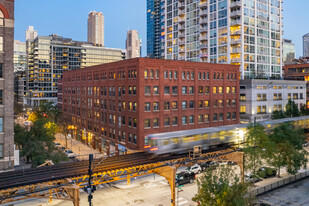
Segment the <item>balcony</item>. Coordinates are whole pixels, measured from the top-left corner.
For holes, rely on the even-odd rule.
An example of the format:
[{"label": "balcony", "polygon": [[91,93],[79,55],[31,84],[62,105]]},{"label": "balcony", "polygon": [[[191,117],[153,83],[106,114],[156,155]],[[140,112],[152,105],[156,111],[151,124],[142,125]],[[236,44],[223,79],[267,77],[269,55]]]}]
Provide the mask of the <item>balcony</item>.
[{"label": "balcony", "polygon": [[181,38],[185,38],[185,33],[181,33],[181,35],[180,33],[178,37]]},{"label": "balcony", "polygon": [[178,4],[178,8],[181,9],[181,8],[185,8],[185,2],[179,2]]},{"label": "balcony", "polygon": [[200,47],[200,49],[204,49],[208,48],[208,45],[206,44],[201,44]]},{"label": "balcony", "polygon": [[206,8],[207,6],[207,1],[205,0],[203,1],[201,1],[199,6],[201,7],[199,8]]},{"label": "balcony", "polygon": [[200,35],[200,39],[201,41],[206,40],[207,40],[207,35]]},{"label": "balcony", "polygon": [[179,26],[178,25],[178,30],[181,31],[181,30],[185,30],[185,26],[183,25]]},{"label": "balcony", "polygon": [[184,53],[185,51],[185,49],[183,48],[179,48],[179,53]]},{"label": "balcony", "polygon": [[241,25],[241,20],[239,19],[235,20],[232,20],[231,22],[231,26],[237,25],[235,26],[240,25]]},{"label": "balcony", "polygon": [[207,19],[201,19],[200,22],[200,24],[207,24]]},{"label": "balcony", "polygon": [[232,60],[231,58],[231,63],[240,63],[241,62],[241,58],[233,58]]},{"label": "balcony", "polygon": [[178,56],[178,60],[183,61],[185,61],[185,57],[184,56],[180,56],[179,58]]},{"label": "balcony", "polygon": [[178,44],[181,45],[185,45],[185,41],[178,41]]},{"label": "balcony", "polygon": [[241,53],[241,48],[232,48],[231,51],[231,53]]},{"label": "balcony", "polygon": [[241,44],[241,39],[231,39],[231,44]]},{"label": "balcony", "polygon": [[200,30],[201,33],[206,32],[208,31],[207,27],[201,27]]},{"label": "balcony", "polygon": [[185,18],[178,18],[178,22],[180,23],[184,23],[185,22]]},{"label": "balcony", "polygon": [[230,15],[230,17],[233,17],[231,18],[236,17],[242,16],[241,15],[241,11],[239,10],[235,10],[237,11],[232,11]]},{"label": "balcony", "polygon": [[230,8],[242,7],[240,6],[243,4],[239,1],[235,1],[237,2],[233,2],[230,4]]},{"label": "balcony", "polygon": [[234,31],[232,32],[231,30],[231,36],[234,36],[241,35],[241,30],[236,30],[238,31]]},{"label": "balcony", "polygon": [[185,10],[183,9],[178,11],[179,16],[185,15]]},{"label": "balcony", "polygon": [[201,58],[205,57],[209,57],[208,56],[207,52],[201,52],[200,55]]},{"label": "balcony", "polygon": [[206,10],[201,10],[200,12],[200,16],[206,16],[208,13],[208,11]]}]

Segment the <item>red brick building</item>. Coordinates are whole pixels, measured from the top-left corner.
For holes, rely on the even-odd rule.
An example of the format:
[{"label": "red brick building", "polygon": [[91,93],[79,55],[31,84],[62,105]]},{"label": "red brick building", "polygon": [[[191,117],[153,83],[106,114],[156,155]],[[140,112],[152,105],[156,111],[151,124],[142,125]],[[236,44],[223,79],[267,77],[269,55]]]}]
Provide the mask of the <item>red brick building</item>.
[{"label": "red brick building", "polygon": [[58,102],[63,111],[64,118],[77,127],[76,138],[107,154],[125,150],[142,150],[144,146],[144,136],[149,134],[182,130],[229,125],[239,123],[239,67],[225,64],[216,64],[141,58],[126,60],[65,72],[59,86]]},{"label": "red brick building", "polygon": [[305,81],[307,82],[307,86],[306,103],[307,107],[309,108],[309,86],[308,81],[309,83],[309,64],[296,64],[294,65],[287,65],[283,67],[283,71],[284,79],[291,80],[298,80]]}]

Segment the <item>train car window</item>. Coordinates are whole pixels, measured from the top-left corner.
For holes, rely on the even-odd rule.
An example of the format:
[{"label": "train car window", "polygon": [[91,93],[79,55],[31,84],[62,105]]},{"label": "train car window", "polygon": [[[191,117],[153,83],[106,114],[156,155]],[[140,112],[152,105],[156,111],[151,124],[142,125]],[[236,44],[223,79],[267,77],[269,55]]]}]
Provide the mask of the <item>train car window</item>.
[{"label": "train car window", "polygon": [[173,144],[179,144],[181,142],[179,140],[181,139],[177,138],[172,138],[171,141]]},{"label": "train car window", "polygon": [[169,143],[169,140],[163,140],[163,144],[166,145],[170,144]]},{"label": "train car window", "polygon": [[208,134],[204,134],[202,135],[204,140],[210,139],[209,138],[209,134],[207,133]]}]

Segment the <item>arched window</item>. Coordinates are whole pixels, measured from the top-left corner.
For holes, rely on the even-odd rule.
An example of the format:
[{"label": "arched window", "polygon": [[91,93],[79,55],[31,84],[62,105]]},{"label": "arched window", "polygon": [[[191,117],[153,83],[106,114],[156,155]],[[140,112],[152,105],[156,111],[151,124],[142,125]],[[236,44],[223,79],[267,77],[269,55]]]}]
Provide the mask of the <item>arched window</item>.
[{"label": "arched window", "polygon": [[194,80],[194,72],[191,72],[191,80]]},{"label": "arched window", "polygon": [[185,80],[185,71],[183,71],[182,74],[182,79]]},{"label": "arched window", "polygon": [[169,78],[172,79],[173,78],[173,74],[172,71],[169,71]]},{"label": "arched window", "polygon": [[150,78],[154,78],[154,70],[151,69],[150,72]]},{"label": "arched window", "polygon": [[164,78],[167,79],[168,79],[168,71],[164,71]]},{"label": "arched window", "polygon": [[178,77],[177,71],[174,71],[174,79],[177,79]]},{"label": "arched window", "polygon": [[156,70],[155,74],[155,78],[159,79],[159,70]]},{"label": "arched window", "polygon": [[190,80],[190,72],[188,70],[187,75],[187,80]]},{"label": "arched window", "polygon": [[0,26],[3,26],[4,24],[4,15],[2,11],[0,9]]},{"label": "arched window", "polygon": [[148,77],[148,69],[145,69],[144,74],[145,79],[149,78]]}]

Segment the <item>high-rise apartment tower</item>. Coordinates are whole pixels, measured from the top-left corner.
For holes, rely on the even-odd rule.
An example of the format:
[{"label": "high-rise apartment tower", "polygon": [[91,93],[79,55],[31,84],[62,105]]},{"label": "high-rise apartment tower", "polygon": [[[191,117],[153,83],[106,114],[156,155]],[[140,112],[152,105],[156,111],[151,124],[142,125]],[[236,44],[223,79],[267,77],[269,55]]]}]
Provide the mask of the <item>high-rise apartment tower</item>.
[{"label": "high-rise apartment tower", "polygon": [[303,57],[309,57],[309,33],[307,33],[307,34],[303,36]]},{"label": "high-rise apartment tower", "polygon": [[88,42],[90,42],[96,45],[104,46],[104,17],[102,13],[100,12],[95,12],[93,11],[89,13],[88,20]]},{"label": "high-rise apartment tower", "polygon": [[134,30],[131,30],[127,32],[126,47],[126,55],[127,59],[135,58],[137,57],[141,57],[141,38],[139,36],[138,31]]},{"label": "high-rise apartment tower", "polygon": [[[154,37],[161,42],[161,46],[164,52],[160,55],[166,59],[218,63],[226,63],[240,66],[241,79],[264,77],[279,77],[283,75],[281,70],[282,48],[282,0],[176,0],[161,0],[160,12],[155,12],[154,16],[158,14],[162,18],[161,26],[164,30],[157,29],[162,36]],[[152,25],[154,20],[148,18],[148,26],[155,32],[154,28],[149,26]],[[154,42],[148,39],[147,43],[152,45],[146,47],[154,46]]]},{"label": "high-rise apartment tower", "polygon": [[293,60],[295,59],[295,44],[292,43],[292,40],[284,39],[283,40],[283,64],[286,65],[293,64]]},{"label": "high-rise apartment tower", "polygon": [[0,0],[0,172],[13,169],[14,165],[14,116],[13,109],[14,101],[13,88],[14,90],[13,63],[14,37],[14,0]]},{"label": "high-rise apartment tower", "polygon": [[26,41],[30,40],[31,41],[35,39],[38,35],[38,31],[34,30],[34,26],[28,26],[28,30],[27,28],[25,35],[26,37]]}]

